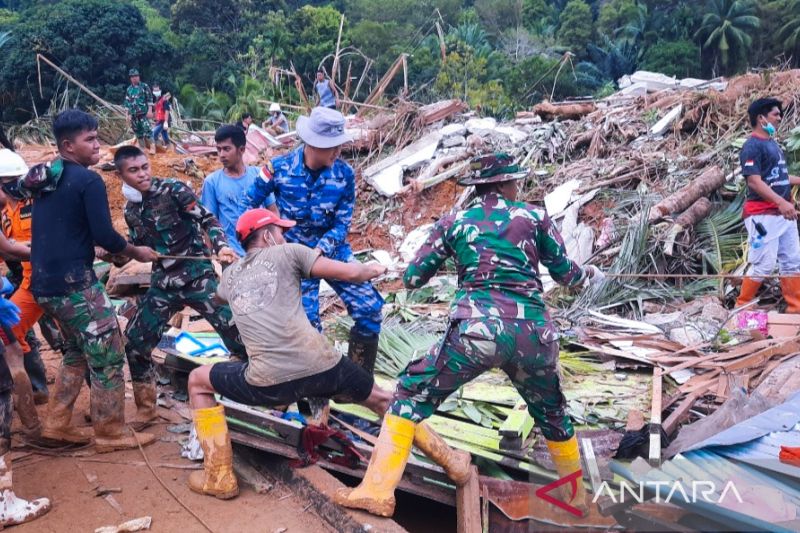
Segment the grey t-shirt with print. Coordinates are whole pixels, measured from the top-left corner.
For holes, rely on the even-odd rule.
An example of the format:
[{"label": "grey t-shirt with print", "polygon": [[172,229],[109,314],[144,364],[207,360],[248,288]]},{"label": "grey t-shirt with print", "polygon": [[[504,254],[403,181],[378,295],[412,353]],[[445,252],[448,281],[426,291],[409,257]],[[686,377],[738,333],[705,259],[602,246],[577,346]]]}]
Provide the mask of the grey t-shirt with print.
[{"label": "grey t-shirt with print", "polygon": [[247,382],[254,386],[269,386],[321,373],[335,366],[342,357],[319,331],[310,324],[302,305],[300,279],[310,277],[310,271],[318,256],[316,251],[303,245],[291,243],[254,250],[224,271],[218,290],[220,296],[229,302],[237,326],[249,357],[249,363],[245,375]]}]

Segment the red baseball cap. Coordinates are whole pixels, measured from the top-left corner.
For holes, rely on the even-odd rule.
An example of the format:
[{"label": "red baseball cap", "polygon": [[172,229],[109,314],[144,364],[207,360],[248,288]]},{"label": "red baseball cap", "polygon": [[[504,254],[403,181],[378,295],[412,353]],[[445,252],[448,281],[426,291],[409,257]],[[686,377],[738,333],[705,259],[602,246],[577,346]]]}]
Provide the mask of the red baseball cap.
[{"label": "red baseball cap", "polygon": [[296,225],[295,221],[282,219],[272,211],[262,208],[258,208],[247,211],[240,216],[236,225],[236,234],[240,242],[246,240],[251,233],[265,226],[273,224],[285,228],[290,228]]}]

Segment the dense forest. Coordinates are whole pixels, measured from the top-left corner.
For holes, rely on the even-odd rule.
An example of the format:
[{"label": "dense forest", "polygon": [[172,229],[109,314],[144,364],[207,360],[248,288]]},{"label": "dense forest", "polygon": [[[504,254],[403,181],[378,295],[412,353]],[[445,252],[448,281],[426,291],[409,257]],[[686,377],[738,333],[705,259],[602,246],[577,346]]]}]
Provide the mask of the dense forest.
[{"label": "dense forest", "polygon": [[247,111],[263,117],[268,100],[299,102],[293,78],[284,72],[294,67],[309,93],[317,67],[332,70],[341,21],[344,15],[335,83],[344,88],[350,75],[350,98],[361,101],[402,54],[406,54],[407,74],[395,76],[384,97],[397,97],[407,83],[407,98],[423,102],[452,97],[462,98],[481,113],[502,116],[546,98],[559,99],[576,96],[602,96],[615,91],[617,78],[641,68],[679,77],[712,77],[737,74],[747,69],[800,64],[800,0],[336,0],[332,1],[250,0],[9,0],[0,3],[0,102],[3,121],[21,122],[47,113],[50,109],[87,98],[82,91],[64,91],[64,79],[45,65],[37,72],[36,53],[44,55],[102,97],[120,104],[126,87],[128,68],[138,67],[145,82],[157,81],[176,95],[187,115],[227,121]]}]

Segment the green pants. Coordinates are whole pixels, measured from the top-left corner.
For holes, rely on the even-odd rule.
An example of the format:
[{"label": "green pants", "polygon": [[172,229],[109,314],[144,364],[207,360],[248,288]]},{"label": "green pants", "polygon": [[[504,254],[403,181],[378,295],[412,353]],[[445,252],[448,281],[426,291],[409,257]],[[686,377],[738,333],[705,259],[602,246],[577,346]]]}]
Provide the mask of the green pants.
[{"label": "green pants", "polygon": [[138,117],[131,117],[131,127],[133,132],[137,139],[150,139],[152,134],[151,131],[151,127],[149,119],[145,115]]},{"label": "green pants", "polygon": [[140,382],[149,380],[153,374],[152,352],[160,340],[171,316],[187,306],[195,310],[213,326],[231,352],[242,354],[246,353],[233,319],[229,305],[215,303],[214,298],[217,288],[217,281],[212,274],[195,279],[183,287],[172,289],[162,289],[152,285],[138,303],[137,310],[126,329],[127,344],[126,353],[131,373],[132,380]]},{"label": "green pants", "polygon": [[559,346],[555,330],[550,326],[537,326],[535,322],[527,320],[510,320],[486,317],[487,318],[455,320],[450,325],[441,344],[433,347],[427,355],[410,363],[399,377],[397,388],[389,413],[419,422],[431,416],[445,399],[463,385],[489,369],[500,368],[505,372],[526,403],[530,414],[546,439],[553,441],[565,441],[573,436],[574,430],[566,411],[566,400],[561,390],[558,362]]},{"label": "green pants", "polygon": [[92,286],[66,296],[46,297],[37,297],[36,301],[48,315],[54,318],[64,338],[63,364],[67,366],[84,367],[88,364],[92,386],[107,389],[113,389],[124,384],[123,368],[124,364],[124,344],[117,320],[116,312],[101,283],[95,282]]}]

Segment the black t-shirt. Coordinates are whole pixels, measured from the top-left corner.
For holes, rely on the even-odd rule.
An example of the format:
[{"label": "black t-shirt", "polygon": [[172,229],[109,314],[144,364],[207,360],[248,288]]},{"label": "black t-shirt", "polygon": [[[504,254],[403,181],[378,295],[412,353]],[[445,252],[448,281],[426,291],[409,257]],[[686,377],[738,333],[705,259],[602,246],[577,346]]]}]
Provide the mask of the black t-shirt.
[{"label": "black t-shirt", "polygon": [[80,165],[65,161],[63,172],[55,191],[45,193],[33,202],[31,256],[32,273],[31,290],[35,296],[63,296],[85,289],[97,280],[92,266],[95,258],[94,248],[95,244],[112,253],[119,253],[126,247],[127,241],[113,229],[105,185],[99,175]]},{"label": "black t-shirt", "polygon": [[[791,188],[788,170],[784,154],[777,142],[772,139],[767,139],[751,136],[745,143],[740,154],[740,161],[743,177],[758,175],[776,194],[789,201]],[[747,201],[766,201],[748,186]]]}]

